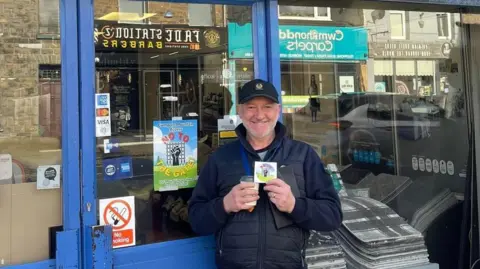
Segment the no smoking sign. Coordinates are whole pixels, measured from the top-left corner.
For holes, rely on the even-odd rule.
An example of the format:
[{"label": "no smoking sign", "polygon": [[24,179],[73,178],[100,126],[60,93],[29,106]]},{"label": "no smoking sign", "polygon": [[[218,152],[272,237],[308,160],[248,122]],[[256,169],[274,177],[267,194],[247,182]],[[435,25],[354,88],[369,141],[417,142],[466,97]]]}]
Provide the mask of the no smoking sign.
[{"label": "no smoking sign", "polygon": [[121,197],[109,199],[102,199],[99,204],[100,216],[100,225],[111,225],[113,230],[112,239],[112,244],[113,248],[131,246],[135,245],[135,224],[134,199],[133,195],[128,197]]}]

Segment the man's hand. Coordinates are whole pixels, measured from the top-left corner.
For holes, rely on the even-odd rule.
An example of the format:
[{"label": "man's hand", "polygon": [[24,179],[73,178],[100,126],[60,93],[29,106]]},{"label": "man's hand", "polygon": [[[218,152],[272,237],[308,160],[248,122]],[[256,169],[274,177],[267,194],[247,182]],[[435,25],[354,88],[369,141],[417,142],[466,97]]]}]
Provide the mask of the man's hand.
[{"label": "man's hand", "polygon": [[259,200],[258,190],[254,189],[256,183],[246,182],[241,182],[241,183],[232,188],[232,190],[224,197],[223,202],[224,208],[227,213],[238,212],[242,210],[247,210],[253,206],[245,204]]},{"label": "man's hand", "polygon": [[267,182],[264,190],[268,192],[268,195],[272,203],[274,203],[279,210],[283,212],[290,213],[292,212],[295,206],[295,198],[291,190],[290,186],[280,179],[276,178]]}]

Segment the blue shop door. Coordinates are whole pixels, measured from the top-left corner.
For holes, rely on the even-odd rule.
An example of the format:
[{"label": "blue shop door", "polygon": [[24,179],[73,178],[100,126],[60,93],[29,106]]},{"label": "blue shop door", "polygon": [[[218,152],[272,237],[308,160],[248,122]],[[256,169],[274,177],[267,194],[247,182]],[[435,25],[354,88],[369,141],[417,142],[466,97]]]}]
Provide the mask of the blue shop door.
[{"label": "blue shop door", "polygon": [[0,73],[0,251],[0,268],[78,268],[80,264],[80,186],[78,159],[79,154],[78,83],[76,70],[70,66],[76,66],[76,1],[72,0],[42,1],[33,7],[29,1],[6,0],[1,2],[0,15],[2,27],[0,35],[1,58]]},{"label": "blue shop door", "polygon": [[82,178],[85,268],[108,265],[117,268],[158,268],[159,264],[164,268],[214,268],[214,240],[210,237],[199,237],[192,231],[188,222],[187,202],[196,183],[197,175],[209,156],[218,146],[218,120],[230,115],[235,115],[236,91],[247,81],[256,78],[270,79],[267,62],[267,9],[264,3],[244,1],[245,5],[227,1],[198,3],[156,2],[119,0],[117,5],[105,0],[94,0],[93,5],[88,1],[79,1],[81,101]]}]

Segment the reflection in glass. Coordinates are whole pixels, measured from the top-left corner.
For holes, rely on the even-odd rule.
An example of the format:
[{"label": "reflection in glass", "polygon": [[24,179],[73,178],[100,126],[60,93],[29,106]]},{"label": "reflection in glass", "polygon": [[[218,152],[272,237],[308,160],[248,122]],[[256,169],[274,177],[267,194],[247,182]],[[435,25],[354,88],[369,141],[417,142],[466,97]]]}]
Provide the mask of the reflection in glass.
[{"label": "reflection in glass", "polygon": [[[410,258],[402,260],[413,266],[430,262],[439,263],[441,267],[455,267],[459,259],[458,252],[468,152],[469,147],[464,94],[462,46],[459,23],[460,14],[394,10],[330,8],[332,22],[296,20],[279,18],[282,32],[290,32],[292,37],[280,36],[282,96],[284,112],[283,116],[291,137],[306,142],[314,148],[326,165],[337,165],[338,175],[331,171],[334,182],[342,180],[344,188],[340,193],[350,196],[341,198],[347,224],[334,233],[346,258],[336,256],[338,264],[345,262],[355,268],[381,265],[380,261],[374,264],[364,250],[375,251],[381,257],[389,252],[389,247],[377,248],[385,240],[391,240],[397,248],[396,253]],[[313,49],[308,53],[296,48],[287,48],[288,43],[321,44],[332,42],[332,50]],[[315,29],[318,38],[294,38],[295,33]],[[341,31],[343,39],[330,41],[327,34]],[[308,251],[310,266],[319,265],[320,261],[314,260],[313,248]],[[363,15],[361,20],[352,21],[349,12]],[[394,227],[395,234],[385,230],[385,226]],[[447,257],[435,253],[448,252],[453,254]],[[411,235],[413,241],[405,242],[406,235]],[[418,254],[414,259],[407,249]],[[447,240],[439,239],[441,235],[448,235]]]},{"label": "reflection in glass", "polygon": [[62,171],[62,80],[60,55],[61,51],[59,36],[59,1],[41,1],[29,3],[8,0],[1,3],[0,14],[0,57],[2,61],[0,68],[0,236],[0,267],[35,262],[55,258],[55,240],[49,240],[55,237],[56,232],[62,231],[62,204],[61,189],[63,184]]},{"label": "reflection in glass", "polygon": [[[131,196],[135,196],[136,230],[136,245],[186,238],[194,236],[188,222],[187,204],[198,173],[205,163],[209,155],[218,145],[218,120],[227,115],[235,115],[236,96],[238,88],[253,77],[253,52],[250,7],[197,4],[175,4],[159,2],[148,2],[148,11],[141,19],[117,22],[117,18],[113,19],[115,8],[107,9],[97,0],[95,4],[96,60],[96,94],[108,94],[110,100],[111,122],[111,136],[97,138],[97,175],[98,199]],[[121,13],[140,13],[143,2],[126,4],[121,1]],[[235,47],[242,42],[247,42],[246,45]],[[175,180],[179,174],[182,180]]]}]

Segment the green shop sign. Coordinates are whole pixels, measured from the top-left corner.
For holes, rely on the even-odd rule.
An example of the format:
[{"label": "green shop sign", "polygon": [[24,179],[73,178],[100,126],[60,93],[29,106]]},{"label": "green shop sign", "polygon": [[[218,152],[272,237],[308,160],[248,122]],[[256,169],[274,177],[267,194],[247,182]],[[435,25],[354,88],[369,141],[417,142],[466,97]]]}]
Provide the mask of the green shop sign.
[{"label": "green shop sign", "polygon": [[[286,25],[279,25],[280,59],[317,60],[366,60],[368,56],[368,47],[367,32],[365,28],[361,27],[334,27],[312,26]],[[238,59],[253,58],[252,25],[248,24],[241,26],[235,23],[228,23],[228,46],[229,58],[234,59]]]}]

